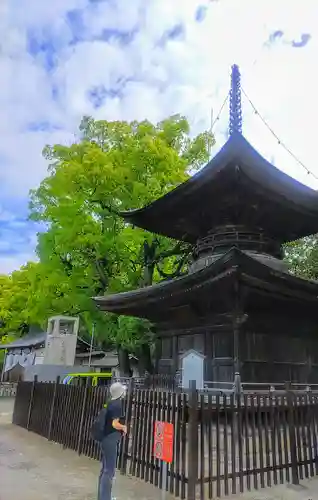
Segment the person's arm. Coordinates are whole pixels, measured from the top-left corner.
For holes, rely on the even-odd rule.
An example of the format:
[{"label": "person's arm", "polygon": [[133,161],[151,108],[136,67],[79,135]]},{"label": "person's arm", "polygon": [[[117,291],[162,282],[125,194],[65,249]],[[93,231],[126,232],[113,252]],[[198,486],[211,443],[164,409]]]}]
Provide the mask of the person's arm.
[{"label": "person's arm", "polygon": [[125,435],[127,432],[127,426],[120,423],[120,419],[122,415],[122,407],[121,403],[117,405],[116,406],[113,410],[112,421],[112,427],[118,431],[123,432]]},{"label": "person's arm", "polygon": [[127,426],[122,424],[119,422],[119,418],[117,418],[112,421],[112,427],[118,431],[123,432],[125,435],[127,432]]}]

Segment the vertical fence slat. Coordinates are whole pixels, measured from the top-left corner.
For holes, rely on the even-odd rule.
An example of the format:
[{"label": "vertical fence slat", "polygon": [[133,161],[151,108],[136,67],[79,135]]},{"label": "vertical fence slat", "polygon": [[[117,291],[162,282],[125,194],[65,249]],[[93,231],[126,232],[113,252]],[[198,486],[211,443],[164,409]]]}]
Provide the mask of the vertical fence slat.
[{"label": "vertical fence slat", "polygon": [[291,464],[292,476],[291,474],[293,484],[299,484],[299,478],[297,456],[296,438],[295,431],[295,415],[294,398],[291,392],[287,390],[288,417],[288,422],[289,436],[290,448]]},{"label": "vertical fence slat", "polygon": [[80,402],[79,400],[79,402],[81,409],[80,414],[79,431],[77,445],[77,451],[79,455],[82,453],[83,439],[83,430],[85,414],[86,402],[87,402],[88,386],[89,385],[85,384],[85,387],[80,389],[82,389],[81,393],[82,397]]},{"label": "vertical fence slat", "polygon": [[317,445],[318,447],[317,438],[317,434],[316,419],[315,412],[316,404],[315,406],[316,401],[314,396],[311,395],[308,397],[309,401],[309,420],[310,418],[309,424],[311,428],[312,436],[312,448],[313,452],[312,454],[312,458],[314,462],[314,468],[315,468],[314,472],[317,476],[318,473],[318,469],[317,450],[318,450]]},{"label": "vertical fence slat", "polygon": [[[156,458],[155,459],[155,469],[154,480],[154,484],[156,487],[160,487],[161,466],[161,465],[160,461]],[[157,394],[157,400],[155,416],[155,421],[160,421],[161,417],[162,397],[162,393],[160,390]]]},{"label": "vertical fence slat", "polygon": [[199,416],[198,431],[200,428],[199,439],[200,437],[199,446],[200,451],[199,456],[199,460],[200,472],[199,476],[200,490],[200,499],[204,500],[205,496],[205,485],[204,481],[205,475],[205,395],[201,394],[199,398],[199,403],[200,407]]},{"label": "vertical fence slat", "polygon": [[299,401],[300,423],[300,427],[301,445],[303,449],[304,469],[304,474],[307,479],[309,476],[309,463],[308,452],[308,440],[307,427],[305,422],[306,402],[304,398],[304,396],[300,396]]},{"label": "vertical fence slat", "polygon": [[295,402],[294,407],[294,422],[296,438],[296,454],[297,458],[299,479],[303,481],[304,475],[303,473],[304,469],[304,463],[303,450],[301,441],[300,424],[300,416],[299,397],[295,395],[294,402]]},{"label": "vertical fence slat", "polygon": [[249,427],[249,423],[254,416],[249,405],[249,401],[246,395],[243,396],[244,416],[244,423],[245,423],[244,427],[245,435],[245,453],[246,481],[247,488],[250,492],[251,488],[251,472],[250,449]]},{"label": "vertical fence slat", "polygon": [[289,445],[288,432],[287,415],[288,409],[287,404],[287,400],[285,396],[283,396],[281,400],[282,402],[282,412],[283,434],[284,455],[285,465],[285,473],[286,481],[289,482],[290,480],[290,468],[289,464],[290,462]]},{"label": "vertical fence slat", "polygon": [[235,431],[236,424],[235,420],[236,418],[235,407],[234,396],[232,393],[230,397],[231,419],[231,465],[232,487],[232,494],[236,494],[236,429]]},{"label": "vertical fence slat", "polygon": [[311,419],[310,410],[311,412],[310,403],[310,399],[309,394],[306,394],[305,401],[305,428],[307,429],[308,447],[309,472],[310,476],[313,477],[314,475],[314,466],[313,459],[314,461],[313,452],[313,443],[312,434]]},{"label": "vertical fence slat", "polygon": [[243,432],[242,419],[241,394],[237,395],[237,431],[238,447],[239,469],[239,478],[240,492],[243,493],[244,489],[243,463],[243,447],[242,432]]},{"label": "vertical fence slat", "polygon": [[187,447],[186,449],[187,443],[187,424],[188,410],[187,395],[182,393],[181,402],[181,460],[181,498],[182,500],[186,498],[186,483],[188,479],[186,471],[186,457]]},{"label": "vertical fence slat", "polygon": [[145,410],[144,391],[139,389],[139,406],[140,406],[138,422],[137,443],[137,449],[136,462],[137,460],[136,469],[136,476],[141,478],[143,469],[143,452],[145,445],[145,440],[144,442],[145,434]]},{"label": "vertical fence slat", "polygon": [[189,410],[188,431],[188,493],[187,500],[195,500],[196,496],[196,487],[198,476],[198,394],[196,390],[196,385],[195,381],[190,381],[189,399],[188,412]]},{"label": "vertical fence slat", "polygon": [[135,475],[136,473],[136,467],[137,451],[138,429],[138,424],[140,416],[139,414],[140,410],[140,406],[139,402],[140,398],[140,391],[136,389],[134,396],[134,404],[133,423],[132,446],[131,455],[130,468],[130,472],[129,470],[130,475]]},{"label": "vertical fence slat", "polygon": [[273,398],[271,394],[269,397],[270,425],[271,439],[271,446],[272,464],[273,474],[274,484],[276,485],[278,484],[277,473],[277,458],[276,437],[276,425],[274,411],[275,413]]},{"label": "vertical fence slat", "polygon": [[221,460],[220,429],[220,398],[219,393],[216,397],[216,484],[216,493],[217,497],[221,497]]},{"label": "vertical fence slat", "polygon": [[229,460],[228,445],[228,410],[227,397],[225,394],[223,397],[223,401],[224,423],[223,436],[224,442],[223,446],[224,456],[224,494],[227,495],[229,494],[229,471],[228,464]]},{"label": "vertical fence slat", "polygon": [[[257,462],[257,448],[256,429],[257,413],[255,409],[254,400],[254,395],[252,395],[249,399],[251,415],[251,424],[252,446],[252,453],[253,481],[253,485],[254,489],[258,490],[258,475],[257,470],[258,466]],[[260,449],[259,451],[258,453],[260,453]]]},{"label": "vertical fence slat", "polygon": [[265,488],[264,457],[263,433],[262,416],[262,403],[263,399],[258,395],[256,400],[257,404],[257,420],[258,440],[259,458],[260,474],[260,478],[261,488]]},{"label": "vertical fence slat", "polygon": [[56,400],[57,392],[58,385],[60,384],[60,377],[58,376],[54,384],[54,388],[53,393],[50,411],[49,425],[47,438],[50,442],[51,439],[52,427],[53,426],[54,414]]},{"label": "vertical fence slat", "polygon": [[174,394],[175,422],[175,461],[174,470],[175,474],[174,487],[173,491],[170,491],[171,494],[175,494],[179,498],[180,494],[181,465],[180,463],[181,457],[181,449],[182,445],[181,434],[181,428],[182,424],[181,417],[181,407],[182,403],[181,394]]},{"label": "vertical fence slat", "polygon": [[214,444],[213,435],[213,411],[212,396],[210,393],[208,396],[208,408],[207,417],[209,425],[208,430],[208,462],[209,486],[208,490],[209,499],[213,499],[213,487],[214,459],[213,442]]},{"label": "vertical fence slat", "polygon": [[127,435],[122,438],[121,446],[120,451],[120,455],[119,466],[121,474],[126,475],[129,456],[129,447],[131,439],[132,419],[133,402],[134,392],[134,382],[132,378],[128,385],[128,389],[126,401],[125,412],[125,424],[127,428]]},{"label": "vertical fence slat", "polygon": [[278,458],[279,476],[281,485],[284,481],[283,460],[283,455],[282,451],[284,447],[284,444],[282,432],[282,418],[281,420],[283,406],[282,405],[282,399],[277,397],[275,400],[275,422],[277,433],[277,438]]},{"label": "vertical fence slat", "polygon": [[272,478],[271,469],[272,471],[271,462],[270,437],[270,430],[268,422],[269,420],[268,416],[269,410],[269,398],[267,395],[263,398],[264,402],[264,414],[263,412],[264,418],[265,440],[265,450],[267,477],[267,486],[271,488],[272,482]]},{"label": "vertical fence slat", "polygon": [[32,384],[31,393],[29,402],[28,413],[26,429],[29,429],[31,418],[33,404],[34,394],[37,383],[37,376],[35,376],[33,381]]},{"label": "vertical fence slat", "polygon": [[174,476],[174,472],[175,450],[175,415],[174,411],[172,393],[168,391],[167,396],[167,420],[168,422],[173,424],[174,432],[173,453],[172,462],[169,466],[168,477],[167,491],[171,492],[172,490],[173,492]]},{"label": "vertical fence slat", "polygon": [[151,437],[152,435],[151,442],[151,457],[150,478],[150,483],[153,484],[155,483],[155,479],[156,461],[153,450],[154,450],[154,423],[156,419],[157,403],[157,399],[158,395],[157,391],[153,391],[152,394],[152,398],[151,419]]}]

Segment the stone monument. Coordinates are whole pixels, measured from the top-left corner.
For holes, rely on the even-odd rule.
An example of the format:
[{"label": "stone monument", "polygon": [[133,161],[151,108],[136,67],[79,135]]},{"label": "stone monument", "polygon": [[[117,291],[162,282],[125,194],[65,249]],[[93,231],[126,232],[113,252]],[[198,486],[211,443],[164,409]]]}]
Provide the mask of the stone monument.
[{"label": "stone monument", "polygon": [[44,365],[55,365],[72,366],[74,365],[79,326],[79,318],[64,316],[55,316],[48,319],[47,337],[45,346],[44,361]]}]

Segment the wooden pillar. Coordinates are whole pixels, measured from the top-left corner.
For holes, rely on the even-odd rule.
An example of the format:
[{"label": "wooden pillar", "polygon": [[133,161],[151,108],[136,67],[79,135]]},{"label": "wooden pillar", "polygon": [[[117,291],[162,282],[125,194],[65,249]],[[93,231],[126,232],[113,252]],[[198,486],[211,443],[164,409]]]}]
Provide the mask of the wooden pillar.
[{"label": "wooden pillar", "polygon": [[213,347],[212,342],[213,342],[211,330],[207,330],[205,333],[205,351],[204,353],[206,357],[205,366],[205,380],[209,381],[213,380],[212,368],[213,356]]},{"label": "wooden pillar", "polygon": [[240,281],[240,274],[241,273],[237,272],[234,285],[234,300],[232,316],[233,342],[233,354],[234,374],[240,375],[242,362],[240,350],[240,339],[243,329],[243,325],[248,318],[248,314],[244,314],[244,310],[245,292],[242,288]]},{"label": "wooden pillar", "polygon": [[159,373],[161,356],[162,356],[162,340],[161,338],[157,338],[155,341],[154,363],[154,373],[157,374]]},{"label": "wooden pillar", "polygon": [[233,356],[234,370],[234,374],[240,374],[240,358],[239,347],[240,325],[240,318],[241,314],[240,301],[240,290],[239,281],[237,277],[234,284],[234,306],[232,315],[233,323]]},{"label": "wooden pillar", "polygon": [[174,334],[172,340],[172,349],[173,371],[173,375],[175,375],[179,368],[178,365],[178,338],[176,334]]}]

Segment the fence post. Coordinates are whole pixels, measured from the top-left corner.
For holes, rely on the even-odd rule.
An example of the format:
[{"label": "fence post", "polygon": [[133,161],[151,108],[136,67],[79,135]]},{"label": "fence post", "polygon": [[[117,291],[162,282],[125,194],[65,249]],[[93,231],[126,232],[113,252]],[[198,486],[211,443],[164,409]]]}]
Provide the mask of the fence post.
[{"label": "fence post", "polygon": [[297,452],[295,430],[296,432],[295,425],[295,417],[294,413],[295,409],[294,404],[294,399],[293,395],[291,391],[291,384],[287,382],[286,387],[287,403],[287,413],[289,436],[291,458],[292,480],[292,484],[297,485],[299,484],[299,478],[297,458]]},{"label": "fence post", "polygon": [[27,424],[26,429],[29,430],[33,405],[34,395],[35,387],[38,380],[37,374],[36,376],[35,374],[33,381],[31,389],[28,412]]},{"label": "fence post", "polygon": [[189,388],[188,415],[188,448],[187,452],[188,456],[188,491],[187,500],[195,500],[196,496],[196,486],[198,478],[198,396],[196,388],[196,380],[191,380],[189,384]]},{"label": "fence post", "polygon": [[60,383],[60,376],[58,376],[54,384],[53,394],[52,399],[50,412],[49,423],[47,439],[50,441],[51,439],[51,435],[53,422],[55,405],[56,398],[57,392],[57,388]]},{"label": "fence post", "polygon": [[133,400],[134,390],[134,379],[131,379],[129,383],[126,406],[125,423],[127,427],[127,435],[122,438],[120,450],[120,456],[119,467],[121,475],[125,475],[126,473],[128,455],[129,439],[130,430],[132,415]]},{"label": "fence post", "polygon": [[83,395],[82,407],[81,412],[79,430],[77,447],[77,451],[79,455],[81,454],[82,438],[84,422],[85,411],[87,398],[88,393],[88,389],[90,385],[90,382],[88,377],[87,377]]}]

